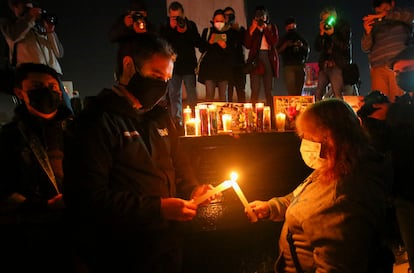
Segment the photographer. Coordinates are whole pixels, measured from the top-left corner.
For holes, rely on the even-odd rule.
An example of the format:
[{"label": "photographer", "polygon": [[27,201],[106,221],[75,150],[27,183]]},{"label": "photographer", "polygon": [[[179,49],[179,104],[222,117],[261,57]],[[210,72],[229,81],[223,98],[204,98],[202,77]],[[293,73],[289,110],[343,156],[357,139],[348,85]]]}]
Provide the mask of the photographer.
[{"label": "photographer", "polygon": [[[61,66],[58,60],[63,57],[64,53],[63,47],[55,31],[57,18],[38,6],[36,2],[25,0],[9,0],[9,6],[14,16],[10,18],[1,26],[1,30],[6,40],[9,47],[9,60],[11,65],[15,67],[23,63],[38,63],[47,65],[53,68],[61,77],[63,73]],[[71,109],[69,95],[63,91],[63,98],[68,107]],[[60,76],[61,89],[63,87]]]},{"label": "photographer", "polygon": [[125,13],[118,17],[115,22],[110,29],[108,36],[111,43],[119,42],[124,39],[134,35],[139,34],[150,32],[156,32],[155,28],[152,23],[148,19],[148,12],[146,4],[141,0],[131,0],[129,10]]},{"label": "photographer", "polygon": [[362,50],[367,53],[370,67],[371,86],[371,90],[378,90],[388,96],[391,102],[395,101],[395,97],[403,94],[403,91],[397,84],[394,73],[391,68],[391,63],[394,57],[401,51],[406,48],[412,34],[414,14],[414,9],[395,7],[395,0],[374,0],[373,3],[374,14],[369,14],[363,18],[364,33],[362,37],[361,44]]},{"label": "photographer", "polygon": [[297,30],[296,18],[290,17],[285,22],[285,28],[286,32],[284,36],[282,36],[277,46],[277,49],[282,58],[283,64],[283,70],[284,82],[289,96],[300,96],[303,88],[305,75],[304,70],[306,61],[310,53],[310,49],[306,40]]},{"label": "photographer", "polygon": [[338,17],[335,9],[331,7],[322,10],[320,14],[319,33],[315,40],[314,46],[316,51],[321,53],[320,54],[318,65],[319,65],[318,82],[315,97],[316,95],[316,100],[320,100],[324,97],[328,85],[331,84],[333,96],[342,99],[342,93],[344,88],[343,69],[351,60],[351,32],[349,23]]},{"label": "photographer", "polygon": [[279,57],[276,48],[279,38],[278,29],[276,25],[271,23],[267,9],[263,6],[258,6],[255,10],[255,14],[251,24],[245,36],[245,46],[249,51],[247,63],[256,59],[259,64],[250,74],[251,96],[251,102],[254,103],[258,102],[260,87],[263,81],[266,100],[267,105],[273,106],[272,87],[273,89],[273,77],[279,77]]},{"label": "photographer", "polygon": [[196,83],[195,67],[197,66],[197,60],[195,48],[199,48],[202,41],[196,24],[185,16],[184,9],[181,3],[174,1],[169,6],[168,10],[169,16],[166,23],[161,26],[160,31],[160,35],[168,41],[173,47],[177,54],[177,58],[174,67],[172,78],[169,80],[167,88],[170,105],[171,114],[179,130],[183,128],[182,111],[182,85],[184,82],[187,96],[187,103],[193,110],[197,102]]}]

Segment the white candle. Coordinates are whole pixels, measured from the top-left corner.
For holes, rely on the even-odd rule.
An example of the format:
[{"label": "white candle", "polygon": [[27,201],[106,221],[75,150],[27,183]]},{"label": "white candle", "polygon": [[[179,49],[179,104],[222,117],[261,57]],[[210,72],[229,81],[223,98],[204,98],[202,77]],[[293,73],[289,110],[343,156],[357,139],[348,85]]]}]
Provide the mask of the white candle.
[{"label": "white candle", "polygon": [[226,180],[213,189],[211,190],[210,190],[201,196],[198,197],[194,199],[194,203],[198,205],[199,204],[203,202],[209,198],[223,191],[232,187],[232,181],[228,180]]},{"label": "white candle", "polygon": [[222,115],[223,131],[226,132],[231,132],[232,130],[232,118],[231,114],[224,114]]},{"label": "white candle", "polygon": [[236,193],[239,198],[240,199],[252,222],[256,222],[258,220],[257,217],[250,207],[248,202],[246,198],[238,184],[235,179],[232,178],[231,183],[232,181],[232,186]]}]

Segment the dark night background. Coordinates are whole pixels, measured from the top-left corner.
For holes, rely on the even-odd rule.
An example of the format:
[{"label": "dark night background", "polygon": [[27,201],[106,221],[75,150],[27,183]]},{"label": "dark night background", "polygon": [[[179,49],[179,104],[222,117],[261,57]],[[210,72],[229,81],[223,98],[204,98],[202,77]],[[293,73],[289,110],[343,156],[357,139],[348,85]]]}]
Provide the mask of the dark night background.
[{"label": "dark night background", "polygon": [[[93,0],[83,1],[75,0],[69,1],[39,0],[40,5],[48,11],[57,15],[59,23],[56,29],[65,49],[65,56],[60,60],[64,74],[64,80],[73,81],[74,89],[80,91],[82,97],[96,94],[101,88],[111,86],[113,82],[113,74],[116,46],[110,43],[107,36],[108,31],[111,25],[119,15],[127,10],[129,1],[125,0],[113,1],[101,1]],[[334,6],[340,16],[346,19],[350,22],[352,30],[353,51],[354,61],[359,65],[362,80],[361,93],[365,94],[370,88],[367,59],[367,55],[361,51],[360,40],[362,33],[362,17],[372,12],[371,0],[317,0],[313,1],[299,0],[282,1],[266,0],[256,1],[246,0],[246,7],[247,21],[250,22],[254,9],[257,5],[263,5],[268,8],[272,21],[277,24],[281,36],[284,32],[284,20],[289,16],[296,16],[298,25],[298,29],[305,37],[311,46],[311,55],[309,61],[316,61],[319,54],[312,50],[313,41],[318,32],[319,12],[324,6]],[[150,20],[157,24],[164,21],[166,17],[166,2],[161,0],[147,0]],[[275,90],[275,95],[284,95],[283,82],[279,79]],[[8,11],[7,0],[1,0],[0,15],[4,16]],[[402,6],[412,5],[409,0],[397,0],[397,5]],[[186,9],[186,14],[190,19],[194,18],[190,10]],[[202,3],[206,0],[193,0]]]}]

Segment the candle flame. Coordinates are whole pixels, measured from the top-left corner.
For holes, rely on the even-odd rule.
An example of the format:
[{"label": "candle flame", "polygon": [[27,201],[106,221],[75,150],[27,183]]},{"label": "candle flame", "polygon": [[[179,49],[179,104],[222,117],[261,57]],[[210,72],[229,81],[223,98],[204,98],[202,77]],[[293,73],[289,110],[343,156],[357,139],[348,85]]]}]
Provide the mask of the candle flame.
[{"label": "candle flame", "polygon": [[230,174],[231,180],[231,181],[235,182],[236,181],[238,177],[238,173],[237,172],[233,172]]}]

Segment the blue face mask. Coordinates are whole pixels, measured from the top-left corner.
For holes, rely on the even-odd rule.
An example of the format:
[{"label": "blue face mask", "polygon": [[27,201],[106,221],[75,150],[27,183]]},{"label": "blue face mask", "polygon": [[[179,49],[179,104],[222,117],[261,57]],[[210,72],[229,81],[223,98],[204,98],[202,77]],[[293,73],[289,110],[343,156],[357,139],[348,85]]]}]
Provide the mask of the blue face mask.
[{"label": "blue face mask", "polygon": [[145,77],[141,76],[138,71],[130,80],[126,88],[137,98],[142,105],[144,110],[151,110],[161,99],[166,94],[167,90],[167,82],[162,80]]}]

